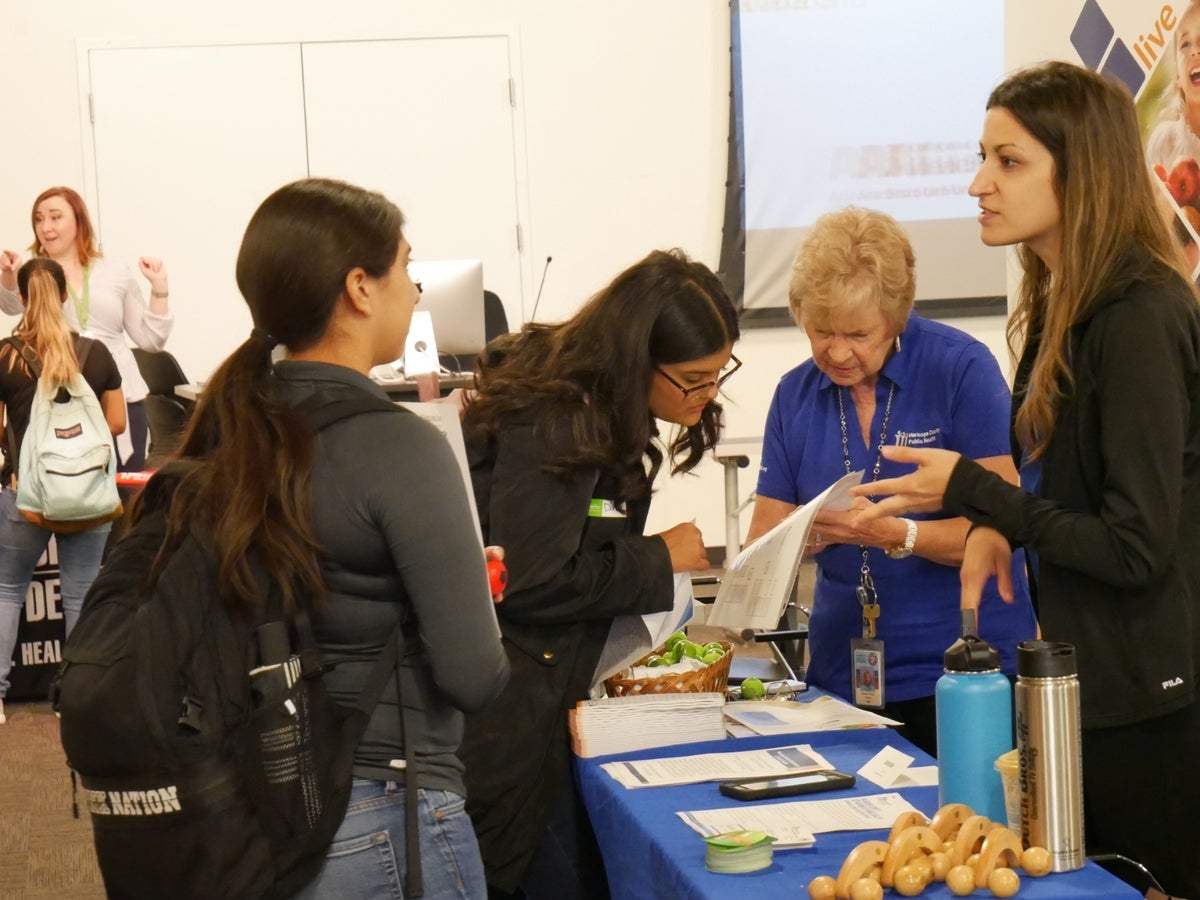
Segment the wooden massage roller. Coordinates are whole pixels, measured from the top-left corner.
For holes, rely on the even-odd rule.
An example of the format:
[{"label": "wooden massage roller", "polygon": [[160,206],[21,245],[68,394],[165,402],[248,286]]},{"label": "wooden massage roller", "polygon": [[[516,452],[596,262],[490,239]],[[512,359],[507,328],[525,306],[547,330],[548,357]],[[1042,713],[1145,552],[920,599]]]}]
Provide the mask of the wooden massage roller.
[{"label": "wooden massage roller", "polygon": [[882,900],[884,888],[890,888],[902,896],[917,896],[932,881],[945,882],[953,895],[964,896],[986,886],[994,896],[1005,898],[1017,894],[1020,884],[1017,868],[1032,877],[1041,877],[1050,871],[1050,854],[1042,847],[1023,848],[1019,837],[1011,830],[974,812],[962,803],[945,804],[928,820],[919,812],[911,811],[899,815],[893,824],[886,841],[868,840],[856,845],[846,857],[836,878],[826,875],[812,879],[808,886],[811,900]]}]

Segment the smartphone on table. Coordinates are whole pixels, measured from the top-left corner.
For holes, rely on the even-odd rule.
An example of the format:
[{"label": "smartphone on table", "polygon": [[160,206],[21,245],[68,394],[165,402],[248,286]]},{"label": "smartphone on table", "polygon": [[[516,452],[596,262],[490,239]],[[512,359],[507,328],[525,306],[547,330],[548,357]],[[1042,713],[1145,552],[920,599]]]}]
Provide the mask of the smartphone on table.
[{"label": "smartphone on table", "polygon": [[724,781],[719,784],[720,793],[731,798],[747,801],[791,796],[847,788],[853,786],[856,780],[854,775],[832,770],[821,770],[801,774],[763,779]]}]

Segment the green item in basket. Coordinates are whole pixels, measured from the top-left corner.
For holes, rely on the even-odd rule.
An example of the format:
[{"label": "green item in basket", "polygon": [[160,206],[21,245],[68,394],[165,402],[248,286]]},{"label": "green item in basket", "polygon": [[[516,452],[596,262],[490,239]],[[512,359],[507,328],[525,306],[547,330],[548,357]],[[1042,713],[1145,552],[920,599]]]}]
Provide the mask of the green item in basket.
[{"label": "green item in basket", "polygon": [[675,632],[667,638],[664,644],[665,649],[668,651],[672,650],[676,645],[682,641],[687,640],[686,633],[681,630]]}]

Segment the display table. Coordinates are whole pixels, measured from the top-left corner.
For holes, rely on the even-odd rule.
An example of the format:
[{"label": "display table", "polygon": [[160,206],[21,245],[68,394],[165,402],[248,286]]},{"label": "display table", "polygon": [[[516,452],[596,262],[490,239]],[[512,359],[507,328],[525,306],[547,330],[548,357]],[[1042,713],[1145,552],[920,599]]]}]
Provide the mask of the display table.
[{"label": "display table", "polygon": [[[385,379],[372,376],[372,380],[391,396],[405,400],[416,400],[419,392],[419,386],[417,380],[400,377]],[[438,385],[443,396],[452,390],[472,388],[474,384],[474,374],[470,372],[439,375]],[[174,389],[176,396],[189,401],[197,401],[204,390],[204,381],[177,385]]]},{"label": "display table", "polygon": [[[674,815],[677,811],[736,806],[738,802],[721,796],[715,782],[671,787],[625,789],[600,768],[600,764],[618,759],[645,759],[808,743],[840,770],[853,773],[888,744],[916,758],[914,766],[934,764],[932,759],[887,728],[745,738],[675,746],[617,756],[575,760],[577,777],[603,854],[613,900],[732,900],[805,900],[809,881],[822,873],[836,877],[848,852],[863,840],[887,840],[887,831],[860,831],[817,834],[814,848],[777,851],[771,867],[751,874],[729,875],[709,873],[704,866],[705,845],[700,836]],[[1136,900],[1140,893],[1090,861],[1083,870],[1036,879],[1022,874],[1018,900],[1048,900],[1052,898],[1078,898]],[[936,787],[901,789],[900,794],[928,816],[938,808]],[[880,793],[884,790],[860,777],[853,789],[813,796],[818,799]],[[919,896],[933,900],[953,897],[944,884],[934,883]],[[788,798],[772,802],[791,802],[805,798]],[[991,897],[984,889],[973,896]]]}]

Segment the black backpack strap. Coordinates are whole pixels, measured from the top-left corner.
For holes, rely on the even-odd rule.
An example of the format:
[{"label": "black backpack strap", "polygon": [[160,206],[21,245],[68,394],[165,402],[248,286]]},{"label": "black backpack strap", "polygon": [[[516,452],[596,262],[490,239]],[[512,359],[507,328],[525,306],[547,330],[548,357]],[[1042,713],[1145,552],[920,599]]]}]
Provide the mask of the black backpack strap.
[{"label": "black backpack strap", "polygon": [[[395,626],[354,705],[368,718],[378,703],[388,679],[394,672],[404,753],[406,870],[405,896],[413,899],[423,897],[423,877],[419,840],[419,785],[415,753],[408,738],[412,731],[408,724],[401,683],[400,662],[404,655],[405,625],[403,621]],[[410,413],[392,402],[360,391],[339,395],[316,393],[293,408],[318,432],[338,421],[364,413],[379,412],[393,412]],[[319,654],[306,610],[299,610],[295,621],[302,659],[306,652]]]},{"label": "black backpack strap", "polygon": [[40,360],[35,351],[26,343],[16,336],[5,337],[3,342],[12,346],[21,356],[30,370],[36,378],[40,378],[41,372],[41,365]]},{"label": "black backpack strap", "polygon": [[95,342],[94,339],[76,334],[74,337],[74,347],[78,364],[81,374],[87,359]]},{"label": "black backpack strap", "polygon": [[[411,898],[423,897],[423,876],[419,842],[418,775],[415,756],[409,737],[411,732],[401,689],[401,678],[400,665],[395,666],[395,676],[405,763],[405,839],[406,869],[405,896]],[[395,630],[393,643],[398,659],[403,657],[403,629],[399,624]]]},{"label": "black backpack strap", "polygon": [[[404,657],[405,623],[400,621],[394,628],[369,674],[353,707],[363,715],[364,728],[372,712],[379,702],[389,677],[395,676],[402,739],[404,750],[406,875],[405,898],[423,897],[423,878],[419,840],[419,788],[415,753],[407,737],[411,732],[403,698],[400,661]],[[319,659],[320,653],[311,629],[311,622],[306,610],[299,609],[294,620],[301,659],[314,654]],[[272,600],[272,614],[278,614],[280,610],[276,600]]]},{"label": "black backpack strap", "polygon": [[[405,625],[402,621],[395,628],[374,666],[355,706],[369,715],[379,700],[388,677],[394,672],[404,753],[406,873],[405,897],[418,898],[423,896],[423,877],[419,840],[419,796],[418,773],[414,751],[408,738],[412,731],[408,724],[401,683],[400,661],[404,655]],[[363,413],[388,411],[412,414],[393,403],[363,392],[340,396],[314,394],[295,408],[318,431],[338,421]],[[306,615],[297,618],[297,627],[309,627]]]},{"label": "black backpack strap", "polygon": [[[35,351],[26,343],[14,335],[3,338],[3,343],[10,345],[23,359],[35,378],[40,378],[41,372],[40,360]],[[6,429],[10,463],[13,474],[19,479],[19,457],[16,444],[16,438],[14,430],[10,427]]]},{"label": "black backpack strap", "polygon": [[[401,620],[386,641],[353,706],[361,715],[365,726],[380,699],[389,677],[395,676],[405,763],[406,856],[406,897],[417,898],[423,896],[423,877],[420,855],[418,809],[419,791],[414,751],[406,737],[412,731],[407,727],[405,709],[401,693],[400,662],[404,653],[406,622]],[[340,393],[319,392],[306,398],[292,408],[317,432],[339,421],[362,414],[384,412],[412,414],[392,402],[361,391]],[[320,670],[322,657],[314,636],[308,611],[301,606],[293,618],[302,671],[309,674]],[[273,590],[268,595],[266,615],[268,620],[282,618],[282,607],[277,592]]]},{"label": "black backpack strap", "polygon": [[[6,435],[6,439],[9,462],[14,476],[18,475],[17,469],[18,467],[17,450],[14,430],[11,426],[11,417],[9,417],[8,425],[5,429]],[[2,342],[12,347],[19,355],[21,352],[22,344],[16,337],[5,337]]]}]

